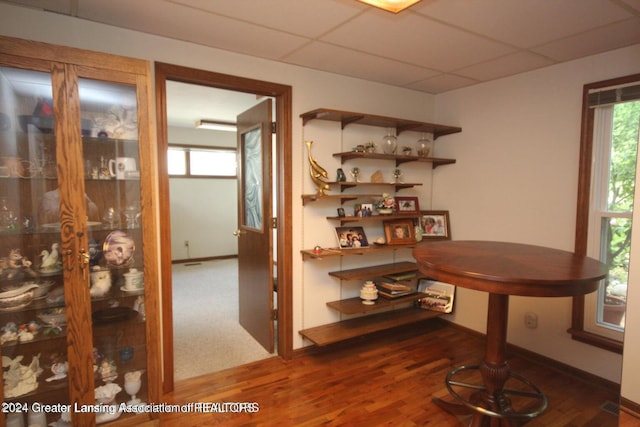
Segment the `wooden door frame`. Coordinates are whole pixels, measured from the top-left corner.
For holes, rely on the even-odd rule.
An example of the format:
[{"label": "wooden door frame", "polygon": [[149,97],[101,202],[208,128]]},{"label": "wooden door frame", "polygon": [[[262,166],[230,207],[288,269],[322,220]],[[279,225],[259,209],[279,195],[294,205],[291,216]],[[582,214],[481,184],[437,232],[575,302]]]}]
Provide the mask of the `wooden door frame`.
[{"label": "wooden door frame", "polygon": [[240,77],[164,63],[155,62],[155,82],[158,153],[159,197],[160,237],[160,253],[162,301],[161,312],[162,316],[163,360],[163,390],[166,394],[174,389],[172,290],[172,267],[170,225],[169,180],[167,162],[168,139],[166,85],[168,80],[266,96],[274,97],[276,106],[276,164],[275,177],[278,195],[277,206],[277,242],[276,240],[278,289],[277,296],[278,317],[277,328],[277,347],[278,355],[287,360],[291,359],[293,351],[292,320],[292,184],[292,90],[291,86]]}]

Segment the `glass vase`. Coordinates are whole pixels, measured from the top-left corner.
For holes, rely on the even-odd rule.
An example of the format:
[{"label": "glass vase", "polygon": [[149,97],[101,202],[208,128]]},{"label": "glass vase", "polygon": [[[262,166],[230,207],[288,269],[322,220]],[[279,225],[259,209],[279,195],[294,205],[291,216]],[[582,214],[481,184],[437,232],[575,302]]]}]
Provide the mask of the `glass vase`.
[{"label": "glass vase", "polygon": [[416,144],[416,148],[417,156],[425,158],[433,156],[433,143],[432,139],[425,134],[423,134]]},{"label": "glass vase", "polygon": [[382,138],[382,148],[384,153],[387,154],[395,154],[397,147],[397,138],[393,133],[392,129],[389,129],[386,136]]}]

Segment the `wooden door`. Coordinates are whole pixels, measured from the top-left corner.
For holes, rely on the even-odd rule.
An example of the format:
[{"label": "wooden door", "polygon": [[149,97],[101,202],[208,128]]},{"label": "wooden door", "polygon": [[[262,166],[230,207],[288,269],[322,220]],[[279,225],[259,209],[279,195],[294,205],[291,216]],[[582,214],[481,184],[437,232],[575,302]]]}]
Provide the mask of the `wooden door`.
[{"label": "wooden door", "polygon": [[266,100],[237,116],[238,132],[238,228],[235,233],[238,238],[239,298],[239,323],[271,354],[274,350],[273,291],[273,257],[272,248],[271,153],[272,141],[271,122],[272,118],[271,100]]}]

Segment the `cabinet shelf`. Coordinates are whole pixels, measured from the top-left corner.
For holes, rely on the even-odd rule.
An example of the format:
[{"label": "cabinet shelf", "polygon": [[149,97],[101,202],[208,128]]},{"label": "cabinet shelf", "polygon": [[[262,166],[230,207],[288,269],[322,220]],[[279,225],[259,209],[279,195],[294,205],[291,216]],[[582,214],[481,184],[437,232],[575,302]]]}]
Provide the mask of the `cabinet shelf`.
[{"label": "cabinet shelf", "polygon": [[432,133],[435,140],[441,136],[462,132],[460,127],[456,127],[403,119],[375,115],[321,108],[301,114],[300,116],[303,120],[303,126],[312,120],[321,120],[332,121],[341,123],[341,128],[343,129],[350,124],[354,124],[390,128],[394,128],[398,135],[404,131],[410,131]]},{"label": "cabinet shelf", "polygon": [[360,336],[411,324],[421,321],[432,319],[439,317],[442,313],[438,312],[410,307],[360,317],[301,330],[298,332],[303,336],[319,346],[324,346]]},{"label": "cabinet shelf", "polygon": [[363,248],[351,249],[329,248],[322,248],[317,251],[313,249],[307,250],[300,250],[304,260],[315,259],[320,259],[328,257],[341,256],[363,255],[367,254],[393,250],[408,249],[415,247],[415,244],[404,244],[402,245],[376,245]]},{"label": "cabinet shelf", "polygon": [[338,157],[341,159],[341,163],[354,159],[388,160],[395,161],[396,167],[404,163],[413,162],[431,163],[434,170],[438,166],[457,163],[455,159],[427,157],[421,157],[409,155],[400,155],[392,154],[374,153],[350,151],[348,152],[334,153],[334,157]]}]

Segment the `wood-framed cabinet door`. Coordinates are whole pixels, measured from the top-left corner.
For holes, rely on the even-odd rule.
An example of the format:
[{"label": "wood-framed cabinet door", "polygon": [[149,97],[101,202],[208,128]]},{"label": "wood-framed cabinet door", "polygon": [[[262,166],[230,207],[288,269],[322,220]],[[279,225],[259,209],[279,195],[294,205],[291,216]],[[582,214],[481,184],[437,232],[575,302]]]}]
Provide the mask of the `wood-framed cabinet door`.
[{"label": "wood-framed cabinet door", "polygon": [[[0,222],[0,259],[19,251],[23,262],[0,279],[0,328],[9,332],[12,323],[18,330],[17,340],[8,332],[0,347],[6,365],[29,364],[34,373],[29,380],[18,377],[17,386],[6,381],[9,368],[4,370],[3,401],[16,409],[6,417],[24,417],[25,426],[29,421],[23,409],[38,408],[38,404],[59,405],[60,411],[43,413],[47,423],[70,420],[73,426],[89,426],[98,423],[130,423],[135,415],[120,412],[119,404],[159,401],[157,307],[157,274],[153,178],[155,171],[151,151],[148,96],[149,80],[148,64],[142,61],[0,37],[0,112],[9,117],[10,127],[0,130],[0,202],[4,193],[8,212]],[[16,307],[2,307],[3,286],[21,289],[30,283],[37,285],[25,293],[46,289],[41,296]],[[100,412],[75,410],[94,403],[109,404]],[[139,423],[152,419],[150,414],[137,415]],[[19,338],[25,329],[32,331],[31,337]]]}]

